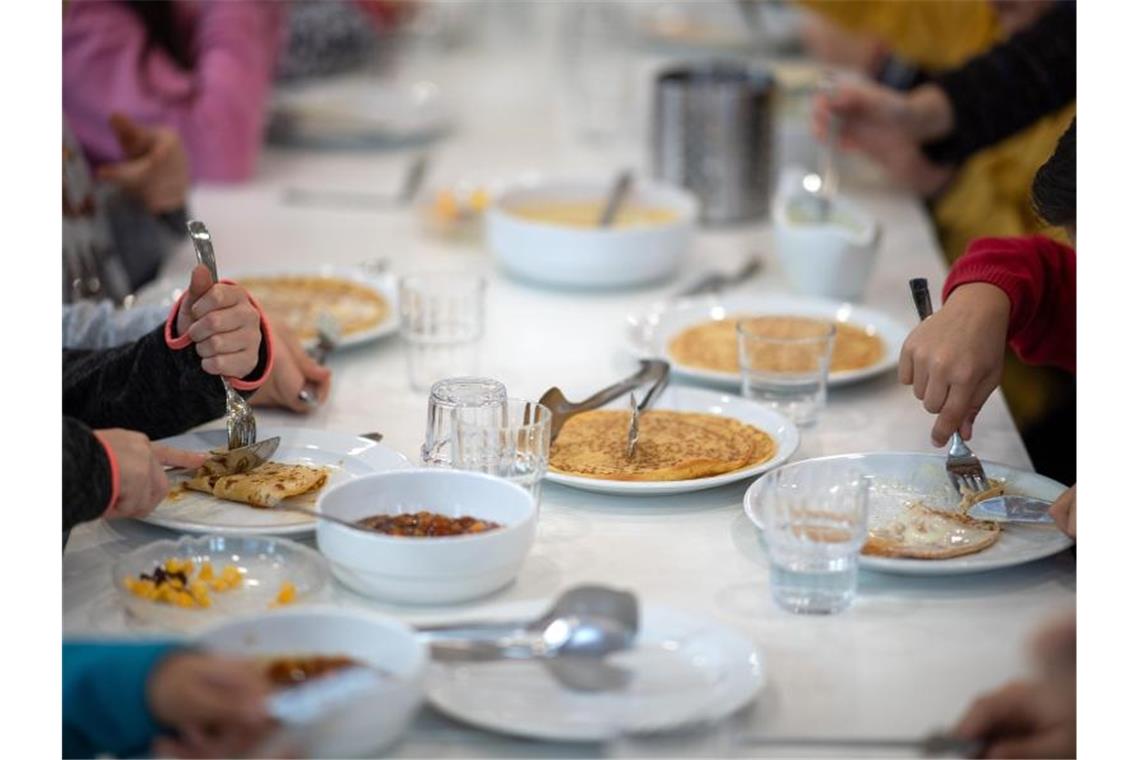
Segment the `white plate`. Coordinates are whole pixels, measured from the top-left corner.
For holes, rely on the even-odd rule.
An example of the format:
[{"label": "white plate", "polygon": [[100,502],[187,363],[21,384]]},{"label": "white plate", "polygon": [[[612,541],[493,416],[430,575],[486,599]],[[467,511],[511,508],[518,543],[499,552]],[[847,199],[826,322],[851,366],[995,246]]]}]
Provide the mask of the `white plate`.
[{"label": "white plate", "polygon": [[[429,669],[427,688],[430,703],[447,715],[486,730],[549,741],[605,741],[626,733],[657,732],[724,718],[751,702],[765,683],[762,655],[750,639],[722,624],[657,605],[643,605],[641,612],[641,628],[636,649],[610,656],[609,661],[633,669],[633,681],[622,692],[580,693],[562,688],[539,663],[522,661],[451,665],[433,664]],[[529,618],[541,613],[541,604],[510,605],[493,611],[496,619]]]},{"label": "white plate", "polygon": [[[372,327],[342,337],[339,347],[350,347],[371,341],[397,332],[399,328],[398,289],[396,277],[392,273],[373,274],[360,267],[327,265],[318,267],[281,268],[245,271],[235,274],[225,271],[221,272],[221,277],[240,281],[241,278],[295,276],[337,277],[363,285],[371,289],[387,301],[389,308],[388,317]],[[165,277],[148,285],[137,294],[133,302],[137,306],[159,304],[169,308],[181,295],[187,284],[187,278]],[[316,339],[309,339],[307,345],[315,345]]]},{"label": "white plate", "polygon": [[[201,492],[183,491],[175,499],[167,498],[143,521],[171,529],[191,533],[209,533],[225,535],[289,535],[312,533],[315,528],[315,519],[300,514],[260,508],[218,499]],[[349,434],[300,428],[267,428],[258,429],[260,439],[280,436],[282,440],[271,461],[329,467],[329,479],[323,490],[366,474],[410,467],[403,455],[381,444]],[[206,450],[226,447],[226,430],[206,430],[187,433],[162,440],[162,444],[192,450]],[[291,501],[308,509],[315,509],[318,494],[306,494]]]},{"label": "white plate", "polygon": [[425,140],[438,136],[450,128],[454,120],[452,109],[437,84],[427,81],[380,81],[370,76],[348,75],[315,83],[281,88],[276,95],[271,133],[275,138],[288,142],[329,144],[400,143]]},{"label": "white plate", "polygon": [[[873,479],[869,507],[869,523],[872,528],[889,522],[910,502],[920,499],[933,507],[951,507],[960,501],[951,488],[945,472],[945,456],[938,454],[891,452],[843,455],[803,461],[786,466],[792,468],[809,466],[821,461],[849,460],[854,468],[866,473]],[[860,556],[860,567],[888,573],[907,575],[957,575],[994,570],[1024,564],[1050,556],[1071,547],[1074,541],[1053,526],[1011,524],[1003,526],[1002,534],[994,545],[975,554],[940,560]],[[1062,484],[1038,474],[983,460],[986,476],[1002,480],[1011,492],[1053,501],[1066,489]],[[758,499],[764,477],[750,487],[744,498],[744,510],[757,528],[764,529]]]},{"label": "white plate", "polygon": [[[782,415],[756,402],[739,397],[706,390],[682,386],[668,386],[654,404],[653,409],[698,412],[729,417],[758,428],[771,435],[777,445],[777,451],[771,459],[749,467],[716,476],[686,480],[641,482],[597,479],[547,472],[546,479],[552,482],[593,492],[632,495],[672,494],[708,489],[754,477],[781,464],[794,454],[799,444],[799,433],[794,424]],[[607,408],[628,408],[628,399],[621,399],[609,404]]]},{"label": "white plate", "polygon": [[[183,536],[176,540],[165,539],[150,543],[118,558],[112,571],[112,581],[125,609],[134,620],[167,630],[188,631],[241,614],[266,611],[275,608],[275,600],[284,582],[292,583],[296,591],[294,605],[307,604],[321,597],[332,583],[327,560],[313,549],[287,539],[245,536],[205,536],[194,538]],[[212,606],[184,608],[139,598],[124,587],[124,577],[137,578],[140,573],[151,574],[155,567],[171,557],[193,560],[197,568],[209,561],[218,575],[226,565],[235,565],[243,575],[241,587],[227,591],[210,591]]]},{"label": "white plate", "polygon": [[694,298],[658,305],[646,315],[630,315],[627,319],[627,335],[630,349],[636,356],[657,357],[670,361],[674,374],[739,391],[741,380],[739,374],[690,367],[675,362],[666,351],[668,342],[681,331],[696,324],[738,313],[761,315],[785,315],[824,318],[871,328],[884,342],[884,352],[881,361],[866,368],[830,373],[829,385],[841,385],[860,381],[896,368],[901,348],[909,332],[907,328],[881,311],[858,305],[830,300],[771,293],[743,293],[714,298]]}]

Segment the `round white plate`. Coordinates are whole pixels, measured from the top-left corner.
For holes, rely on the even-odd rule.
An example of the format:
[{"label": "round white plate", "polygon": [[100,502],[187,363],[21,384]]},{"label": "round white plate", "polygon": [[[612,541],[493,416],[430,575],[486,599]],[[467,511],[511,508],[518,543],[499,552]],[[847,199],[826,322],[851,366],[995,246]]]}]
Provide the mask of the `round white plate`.
[{"label": "round white plate", "polygon": [[[444,714],[489,731],[549,741],[605,741],[626,733],[657,732],[724,718],[753,701],[765,682],[762,655],[752,641],[728,626],[661,606],[642,605],[639,640],[634,650],[613,655],[607,661],[633,670],[632,682],[622,691],[599,693],[574,692],[559,685],[540,663],[519,661],[467,664],[433,664],[429,669],[427,689],[429,701]],[[542,604],[509,605],[495,610],[494,619],[526,619],[542,613]]]},{"label": "round white plate", "polygon": [[[398,287],[396,277],[390,273],[372,273],[361,267],[326,265],[318,267],[305,267],[242,271],[237,275],[224,271],[220,273],[223,278],[238,280],[244,277],[308,276],[341,278],[369,287],[388,302],[389,310],[387,317],[372,327],[342,337],[338,346],[350,347],[371,341],[397,332],[399,328],[398,297]],[[132,303],[137,306],[142,306],[158,304],[169,308],[181,295],[187,284],[186,278],[165,277],[148,285],[137,293]],[[307,340],[307,345],[315,345],[315,338]]]},{"label": "round white plate", "polygon": [[[628,495],[651,495],[680,493],[708,489],[754,477],[781,464],[794,454],[799,444],[799,434],[795,425],[784,416],[756,402],[736,396],[684,386],[668,386],[654,404],[652,409],[698,412],[726,416],[756,427],[769,434],[776,441],[777,451],[771,459],[749,467],[716,476],[685,480],[640,482],[597,479],[548,472],[545,479],[558,484],[595,492]],[[613,401],[607,408],[628,409],[628,399]]]},{"label": "round white plate", "polygon": [[[218,499],[208,494],[191,491],[180,491],[173,498],[169,497],[142,521],[183,532],[229,535],[288,535],[312,533],[315,529],[316,520],[300,514],[261,508]],[[328,480],[322,491],[366,474],[410,467],[408,460],[401,454],[381,444],[349,434],[301,428],[268,428],[258,429],[259,439],[281,436],[281,442],[271,461],[326,467],[330,470]],[[160,443],[180,448],[200,451],[226,447],[226,431],[217,429],[191,432],[165,439]],[[319,492],[296,497],[289,501],[307,509],[316,509]]]},{"label": "round white plate", "polygon": [[[959,499],[950,486],[945,470],[945,456],[938,454],[890,452],[829,456],[790,464],[789,468],[804,467],[823,461],[847,460],[856,469],[872,477],[868,522],[872,528],[890,521],[910,502],[920,499],[931,506],[948,508],[957,504]],[[860,556],[860,567],[882,572],[905,575],[954,575],[988,571],[1024,564],[1053,555],[1072,546],[1074,542],[1054,526],[1007,524],[994,545],[977,553],[941,560]],[[983,467],[988,477],[1002,480],[1011,492],[1053,501],[1066,489],[1062,484],[1038,474],[983,460]],[[760,478],[747,491],[744,498],[744,511],[758,528],[763,529],[759,498],[764,478]]]},{"label": "round white plate", "polygon": [[369,76],[349,75],[318,82],[281,88],[276,95],[271,133],[274,138],[282,141],[334,146],[364,143],[400,143],[421,141],[439,136],[452,126],[454,119],[453,109],[437,85],[429,81],[379,81]]},{"label": "round white plate", "polygon": [[857,382],[896,368],[902,345],[909,332],[908,328],[884,313],[874,309],[850,303],[798,296],[766,293],[743,293],[712,298],[699,297],[658,305],[647,314],[627,317],[627,336],[630,350],[638,357],[657,357],[670,361],[675,375],[740,391],[741,379],[738,373],[721,372],[682,365],[667,354],[667,343],[684,329],[703,322],[740,313],[759,315],[801,316],[823,318],[870,328],[884,341],[884,353],[880,361],[866,368],[830,373],[829,385],[841,385]]}]

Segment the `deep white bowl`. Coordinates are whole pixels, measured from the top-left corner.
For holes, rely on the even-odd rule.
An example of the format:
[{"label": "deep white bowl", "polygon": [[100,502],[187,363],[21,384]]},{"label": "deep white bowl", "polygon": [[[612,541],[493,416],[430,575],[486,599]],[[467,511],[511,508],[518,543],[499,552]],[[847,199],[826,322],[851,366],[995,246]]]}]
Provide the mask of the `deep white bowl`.
[{"label": "deep white bowl", "polygon": [[558,201],[603,201],[610,188],[613,178],[545,180],[507,190],[496,198],[487,215],[487,240],[494,254],[508,272],[529,281],[551,285],[584,288],[604,288],[625,287],[664,280],[676,273],[691,243],[698,206],[694,196],[683,190],[666,184],[637,180],[626,203],[669,209],[677,218],[665,223],[606,228],[575,227],[525,219],[511,213],[511,209],[525,204]]},{"label": "deep white bowl", "polygon": [[375,695],[361,695],[315,726],[306,734],[307,754],[324,757],[371,756],[393,743],[404,731],[422,702],[427,663],[425,648],[406,624],[371,611],[323,606],[281,610],[232,620],[208,629],[197,640],[207,650],[244,657],[315,655],[343,655],[375,667],[392,677],[392,686]]},{"label": "deep white bowl", "polygon": [[436,604],[460,602],[484,596],[510,583],[516,576],[534,540],[537,523],[537,505],[529,492],[514,483],[482,473],[440,469],[421,469],[379,473],[355,479],[323,493],[318,503],[318,510],[351,521],[378,514],[398,514],[424,510],[455,517],[467,515],[500,523],[504,527],[484,533],[453,537],[423,538],[399,537],[359,531],[322,520],[317,529],[317,546],[329,561],[335,576],[353,590],[374,598],[410,604]]}]

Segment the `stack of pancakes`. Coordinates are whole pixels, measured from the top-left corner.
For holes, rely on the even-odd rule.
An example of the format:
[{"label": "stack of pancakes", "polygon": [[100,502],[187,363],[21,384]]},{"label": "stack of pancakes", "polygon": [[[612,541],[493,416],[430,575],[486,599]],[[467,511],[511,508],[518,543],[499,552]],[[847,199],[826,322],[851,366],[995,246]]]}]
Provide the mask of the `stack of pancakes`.
[{"label": "stack of pancakes", "polygon": [[673,411],[647,411],[640,416],[638,445],[632,459],[627,456],[629,413],[615,410],[597,410],[576,415],[568,420],[551,448],[550,469],[564,474],[599,479],[630,481],[673,481],[708,477],[726,473],[766,461],[774,456],[777,450],[776,442],[766,433],[750,425],[719,415]]}]

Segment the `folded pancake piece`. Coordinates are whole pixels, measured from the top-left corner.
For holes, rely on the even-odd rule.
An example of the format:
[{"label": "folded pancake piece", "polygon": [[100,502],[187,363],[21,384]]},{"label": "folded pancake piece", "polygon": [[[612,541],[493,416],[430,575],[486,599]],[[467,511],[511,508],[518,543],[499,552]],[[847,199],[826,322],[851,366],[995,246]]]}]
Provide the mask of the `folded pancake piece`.
[{"label": "folded pancake piece", "polygon": [[1000,538],[1001,526],[995,522],[978,520],[961,513],[934,509],[919,502],[908,506],[900,517],[883,527],[872,529],[862,549],[862,554],[872,556],[937,560],[977,553],[993,545]]},{"label": "folded pancake piece", "polygon": [[776,452],[775,442],[768,434],[754,427],[724,416],[687,412],[650,410],[641,414],[637,449],[632,459],[627,457],[629,413],[615,410],[598,410],[580,414],[570,418],[551,447],[550,468],[565,474],[600,479],[631,481],[672,481],[708,477],[733,471],[770,459]]},{"label": "folded pancake piece", "polygon": [[283,499],[304,494],[321,488],[327,480],[328,474],[323,468],[267,462],[250,471],[232,475],[214,475],[202,470],[184,484],[186,488],[211,494],[218,498],[247,504],[258,507],[273,507]]}]

